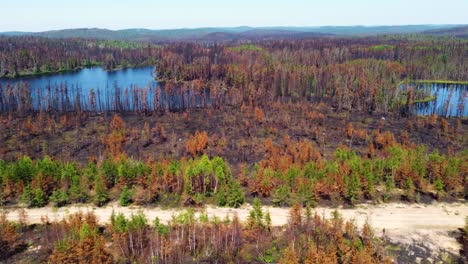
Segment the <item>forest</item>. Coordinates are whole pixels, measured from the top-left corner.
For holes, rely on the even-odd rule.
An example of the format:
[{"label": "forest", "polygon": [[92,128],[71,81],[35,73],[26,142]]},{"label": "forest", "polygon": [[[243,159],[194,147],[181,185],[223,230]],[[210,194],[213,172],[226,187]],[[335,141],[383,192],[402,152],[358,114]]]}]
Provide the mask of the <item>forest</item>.
[{"label": "forest", "polygon": [[[462,102],[466,101],[468,80],[468,41],[464,39],[418,35],[386,35],[382,36],[281,38],[216,42],[201,40],[158,43],[73,38],[53,39],[32,36],[0,37],[0,79],[5,80],[98,67],[108,70],[153,65],[157,87],[121,87],[117,83],[105,93],[94,90],[69,89],[68,83],[50,84],[44,89],[30,86],[27,81],[0,86],[0,208],[57,208],[80,204],[104,207],[115,203],[121,206],[185,208],[168,223],[141,214],[129,216],[113,213],[108,223],[100,222],[94,213],[75,213],[57,222],[44,218],[41,224],[28,225],[26,212],[18,223],[8,220],[6,211],[0,213],[0,262],[14,263],[27,258],[49,263],[391,263],[395,261],[389,253],[390,241],[375,234],[370,224],[359,226],[336,213],[328,219],[312,210],[319,206],[351,208],[366,203],[377,204],[395,202],[422,204],[434,202],[464,202],[468,199],[467,124],[463,103],[456,105],[458,115],[416,115],[413,109],[417,103],[433,100],[412,85],[418,83],[450,83],[463,85]],[[234,208],[252,206],[247,223],[235,216],[225,219],[210,218],[204,214],[196,218],[194,211],[209,205]],[[264,205],[290,208],[289,223],[284,227],[272,226],[271,217]],[[462,247],[460,264],[467,252],[467,227],[458,232]],[[32,254],[29,249],[41,245]]]},{"label": "forest", "polygon": [[54,40],[43,38],[26,36],[18,37],[6,37],[0,36],[0,77],[18,77],[32,75],[48,74],[60,72],[73,71],[86,67],[101,66],[108,70],[145,65],[153,65],[157,46],[150,44],[135,42],[126,42],[114,40],[106,40],[66,39]]},{"label": "forest", "polygon": [[0,88],[0,109],[4,112],[23,112],[42,110],[53,112],[110,110],[120,112],[183,111],[195,108],[218,108],[226,106],[239,107],[243,105],[264,107],[274,102],[323,102],[333,107],[335,111],[354,111],[365,113],[406,114],[415,102],[422,100],[413,88],[401,89],[404,84],[419,81],[440,82],[449,81],[467,85],[468,71],[466,54],[468,42],[462,39],[443,39],[421,37],[413,39],[396,36],[392,37],[344,38],[323,38],[299,40],[276,40],[233,46],[223,44],[202,42],[176,43],[160,46],[104,41],[67,40],[58,44],[53,41],[34,37],[0,38],[0,72],[4,76],[17,76],[23,73],[38,73],[71,70],[94,65],[101,65],[107,69],[140,65],[155,65],[155,73],[160,84],[158,90],[147,87],[120,87],[116,86],[111,97],[105,98],[94,91],[84,94],[67,88],[67,84],[52,84],[38,96],[42,98],[40,106],[33,106],[33,98],[40,91],[33,91],[26,83]]}]

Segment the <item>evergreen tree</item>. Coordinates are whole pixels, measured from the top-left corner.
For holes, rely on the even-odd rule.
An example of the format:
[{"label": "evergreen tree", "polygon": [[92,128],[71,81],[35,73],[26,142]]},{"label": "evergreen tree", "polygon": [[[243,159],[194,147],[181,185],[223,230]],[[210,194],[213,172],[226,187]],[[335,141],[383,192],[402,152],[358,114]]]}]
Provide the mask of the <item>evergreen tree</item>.
[{"label": "evergreen tree", "polygon": [[261,202],[260,199],[256,198],[253,201],[252,209],[249,213],[248,220],[249,226],[255,228],[264,228],[265,226],[264,219],[264,215]]},{"label": "evergreen tree", "polygon": [[108,192],[105,186],[101,177],[96,178],[95,189],[94,203],[98,206],[102,206],[108,201],[109,197]]},{"label": "evergreen tree", "polygon": [[284,206],[288,206],[290,202],[290,189],[288,186],[284,185],[279,187],[275,190],[275,191],[273,195],[273,202],[276,206],[280,206],[280,207]]},{"label": "evergreen tree", "polygon": [[272,223],[271,216],[269,211],[268,210],[265,214],[265,226],[267,230],[268,231],[270,232],[271,231]]},{"label": "evergreen tree", "polygon": [[26,205],[29,206],[30,206],[32,198],[32,194],[31,189],[29,185],[27,185],[24,189],[21,198],[21,202]]},{"label": "evergreen tree", "polygon": [[47,204],[47,198],[45,194],[42,190],[41,188],[38,188],[34,190],[32,199],[30,205],[32,207],[41,207]]},{"label": "evergreen tree", "polygon": [[122,190],[122,192],[119,199],[119,204],[122,206],[127,206],[131,204],[132,202],[132,192],[126,187],[128,186],[124,186]]},{"label": "evergreen tree", "polygon": [[225,206],[227,203],[227,195],[225,189],[226,188],[219,188],[216,194],[216,200],[218,205],[221,206]]},{"label": "evergreen tree", "polygon": [[61,190],[55,190],[52,194],[50,198],[50,199],[54,204],[56,207],[60,207],[65,205],[70,201],[66,192]]},{"label": "evergreen tree", "polygon": [[229,192],[227,198],[226,205],[230,207],[238,208],[239,207],[244,203],[245,199],[244,193],[239,183],[233,180],[229,185]]}]

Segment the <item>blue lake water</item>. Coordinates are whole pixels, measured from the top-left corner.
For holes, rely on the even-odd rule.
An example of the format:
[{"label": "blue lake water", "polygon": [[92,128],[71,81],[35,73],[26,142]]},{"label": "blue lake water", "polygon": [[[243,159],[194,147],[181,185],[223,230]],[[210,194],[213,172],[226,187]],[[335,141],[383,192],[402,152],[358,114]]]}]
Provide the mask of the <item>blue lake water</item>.
[{"label": "blue lake water", "polygon": [[436,114],[440,116],[461,116],[465,117],[468,116],[468,85],[454,84],[418,84],[417,89],[424,92],[425,94],[429,94],[435,97],[435,100],[429,102],[419,103],[415,103],[412,107],[412,112],[421,115],[429,115]]},{"label": "blue lake water", "polygon": [[[191,87],[179,88],[169,88],[159,84],[155,79],[155,67],[143,67],[131,68],[113,71],[106,71],[99,67],[94,67],[72,72],[31,77],[25,77],[14,79],[0,79],[0,112],[37,110],[60,111],[86,110],[99,111],[111,110],[122,111],[145,110],[168,110],[175,111],[188,108],[209,106],[211,103],[209,90],[195,91]],[[424,90],[424,94],[430,94],[436,97],[436,100],[425,103],[417,103],[411,106],[411,112],[420,115],[430,115],[435,113],[441,116],[468,116],[468,85],[438,84],[418,84],[417,90]]]},{"label": "blue lake water", "polygon": [[[96,98],[96,106],[97,110],[104,110],[109,107],[106,105],[115,101],[116,88],[123,95],[126,89],[130,96],[134,95],[134,90],[150,92],[157,87],[157,83],[154,77],[154,67],[148,67],[130,68],[112,71],[106,71],[99,67],[94,67],[71,72],[11,79],[0,79],[0,84],[3,88],[5,94],[7,86],[25,88],[31,93],[32,103],[35,110],[44,105],[44,101],[49,100],[57,100],[61,109],[63,99],[73,104],[79,100],[83,105],[81,107],[87,110],[88,106],[86,104],[92,91]],[[63,98],[64,93],[67,98]]]},{"label": "blue lake water", "polygon": [[0,79],[0,84],[5,87],[7,84],[14,85],[23,82],[28,82],[31,88],[38,88],[45,89],[47,85],[53,86],[65,84],[70,88],[80,88],[85,94],[91,90],[89,89],[102,90],[112,88],[116,84],[120,87],[125,88],[135,86],[142,88],[142,87],[155,86],[156,82],[154,78],[154,67],[150,67],[130,68],[112,71],[106,71],[99,67],[95,67],[93,68],[87,68],[77,71],[55,74],[43,75],[36,77],[23,77],[15,79]]}]

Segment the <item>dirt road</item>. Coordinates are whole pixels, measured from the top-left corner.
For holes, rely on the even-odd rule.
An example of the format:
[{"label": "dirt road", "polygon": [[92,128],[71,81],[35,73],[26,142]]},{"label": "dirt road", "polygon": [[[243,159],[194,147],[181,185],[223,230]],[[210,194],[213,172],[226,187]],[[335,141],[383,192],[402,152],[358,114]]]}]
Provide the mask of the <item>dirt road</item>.
[{"label": "dirt road", "polygon": [[[455,238],[451,233],[464,225],[465,219],[468,215],[468,203],[455,203],[451,204],[441,203],[436,203],[428,205],[422,204],[413,204],[391,203],[380,205],[360,205],[352,209],[338,209],[339,213],[346,219],[353,219],[360,227],[366,220],[370,223],[377,235],[381,236],[384,228],[386,235],[390,240],[407,244],[419,242],[434,250],[444,249],[457,254],[460,247]],[[47,216],[50,222],[60,220],[66,215],[80,211],[84,212],[93,211],[101,223],[108,222],[112,211],[129,215],[141,211],[151,220],[157,217],[163,222],[168,222],[175,215],[185,209],[173,209],[165,210],[160,208],[122,207],[114,203],[106,207],[98,208],[91,205],[71,206],[60,208],[47,207],[41,208],[26,209],[28,223],[40,223],[43,216]],[[238,209],[208,206],[204,209],[210,217],[216,216],[222,219],[228,215],[237,214],[242,221],[246,220],[251,206],[246,205]],[[289,208],[263,207],[271,213],[272,225],[278,226],[287,224]],[[329,218],[334,209],[326,208],[315,208],[314,211]],[[18,209],[9,209],[7,218],[12,221],[18,221]]]}]

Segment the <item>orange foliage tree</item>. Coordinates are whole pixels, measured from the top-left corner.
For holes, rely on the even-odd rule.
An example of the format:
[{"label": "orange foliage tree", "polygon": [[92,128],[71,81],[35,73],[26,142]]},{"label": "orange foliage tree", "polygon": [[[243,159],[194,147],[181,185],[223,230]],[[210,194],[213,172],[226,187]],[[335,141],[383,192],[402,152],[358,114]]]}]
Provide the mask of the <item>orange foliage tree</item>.
[{"label": "orange foliage tree", "polygon": [[208,144],[209,138],[207,132],[203,131],[204,132],[200,132],[197,130],[194,135],[190,136],[186,143],[186,148],[187,152],[191,154],[192,156],[196,156],[197,154],[201,154],[206,148]]},{"label": "orange foliage tree", "polygon": [[17,251],[21,248],[23,244],[19,238],[19,234],[17,233],[13,224],[7,221],[5,212],[0,215],[0,260],[6,259]]},{"label": "orange foliage tree", "polygon": [[81,213],[77,213],[70,216],[66,219],[59,223],[55,223],[57,229],[67,232],[71,232],[72,236],[68,236],[67,233],[62,234],[63,238],[57,242],[54,249],[48,259],[48,263],[114,263],[111,255],[105,248],[103,236],[100,236],[97,226],[97,220],[95,215],[91,213],[85,215]]},{"label": "orange foliage tree", "polygon": [[115,114],[112,119],[110,123],[110,128],[109,135],[104,137],[102,140],[106,147],[106,151],[115,159],[119,159],[124,153],[123,148],[123,144],[126,140],[125,131],[125,123],[119,115]]},{"label": "orange foliage tree", "polygon": [[299,258],[296,253],[294,247],[294,246],[292,243],[285,249],[283,257],[279,260],[279,264],[299,264]]},{"label": "orange foliage tree", "polygon": [[353,123],[348,123],[346,129],[346,135],[348,139],[351,139],[353,135],[354,129],[353,125],[351,124]]},{"label": "orange foliage tree", "polygon": [[255,107],[254,114],[254,118],[256,122],[260,124],[263,123],[264,119],[264,114],[263,110],[257,107]]}]

